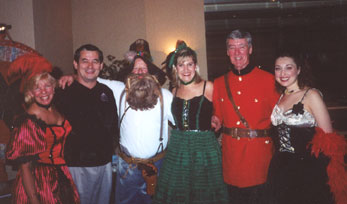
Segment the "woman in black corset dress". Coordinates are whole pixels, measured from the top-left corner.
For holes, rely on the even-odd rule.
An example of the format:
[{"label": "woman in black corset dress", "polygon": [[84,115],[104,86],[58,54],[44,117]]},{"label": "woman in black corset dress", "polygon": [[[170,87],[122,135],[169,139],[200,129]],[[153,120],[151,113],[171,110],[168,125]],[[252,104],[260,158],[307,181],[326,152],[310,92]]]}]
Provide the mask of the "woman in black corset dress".
[{"label": "woman in black corset dress", "polygon": [[317,204],[340,203],[346,202],[346,175],[343,158],[346,150],[346,143],[344,137],[337,135],[333,130],[327,108],[322,99],[321,93],[317,89],[311,88],[308,78],[307,66],[298,58],[289,54],[283,54],[276,59],[275,66],[275,76],[278,87],[278,91],[282,94],[272,113],[271,118],[272,123],[275,127],[276,132],[274,139],[276,150],[270,165],[269,171],[268,182],[271,203],[282,204]]},{"label": "woman in black corset dress", "polygon": [[228,196],[226,186],[223,180],[220,147],[217,141],[214,133],[211,129],[211,119],[213,108],[212,102],[213,83],[202,80],[198,73],[197,59],[195,51],[183,44],[176,49],[170,60],[173,65],[174,90],[172,90],[174,97],[172,104],[172,111],[176,124],[176,129],[172,130],[165,158],[161,169],[153,202],[158,204],[173,203],[213,203],[217,204],[228,203]]}]

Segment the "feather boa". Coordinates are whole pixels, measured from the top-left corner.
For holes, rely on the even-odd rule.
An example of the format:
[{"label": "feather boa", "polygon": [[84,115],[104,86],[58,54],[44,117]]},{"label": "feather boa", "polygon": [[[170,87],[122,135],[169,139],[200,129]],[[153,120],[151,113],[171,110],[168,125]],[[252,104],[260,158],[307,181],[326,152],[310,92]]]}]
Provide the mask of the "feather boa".
[{"label": "feather boa", "polygon": [[329,178],[328,182],[330,189],[333,194],[336,204],[342,204],[346,203],[347,199],[347,188],[346,190],[347,183],[347,179],[345,167],[344,157],[346,153],[346,146],[347,148],[345,137],[336,133],[326,133],[320,128],[316,126],[316,134],[311,142],[312,148],[311,153],[317,157],[321,152],[330,158],[330,161],[327,167],[327,174]]},{"label": "feather boa", "polygon": [[19,57],[16,59],[11,63],[7,74],[9,78],[10,79],[15,76],[19,76],[22,78],[20,90],[22,93],[25,84],[27,80],[28,80],[32,77],[37,74],[45,71],[47,72],[51,72],[52,70],[52,66],[50,62],[48,60],[41,56],[37,54],[32,53],[28,53]]}]

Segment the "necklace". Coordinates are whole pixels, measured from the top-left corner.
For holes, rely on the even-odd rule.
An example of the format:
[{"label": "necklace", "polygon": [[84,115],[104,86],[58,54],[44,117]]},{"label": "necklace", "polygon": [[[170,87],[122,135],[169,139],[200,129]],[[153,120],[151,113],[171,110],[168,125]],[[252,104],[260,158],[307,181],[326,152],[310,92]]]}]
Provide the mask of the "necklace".
[{"label": "necklace", "polygon": [[285,89],[284,93],[285,95],[289,95],[297,92],[301,90],[300,89],[294,90],[296,89],[290,90]]},{"label": "necklace", "polygon": [[195,79],[196,75],[193,76],[195,77],[191,78],[193,79],[187,82],[185,82],[179,78],[181,84],[182,83],[184,85],[188,85],[195,81]]},{"label": "necklace", "polygon": [[51,106],[52,102],[46,105],[41,104],[36,101],[34,102],[40,107],[44,108],[48,110]]}]

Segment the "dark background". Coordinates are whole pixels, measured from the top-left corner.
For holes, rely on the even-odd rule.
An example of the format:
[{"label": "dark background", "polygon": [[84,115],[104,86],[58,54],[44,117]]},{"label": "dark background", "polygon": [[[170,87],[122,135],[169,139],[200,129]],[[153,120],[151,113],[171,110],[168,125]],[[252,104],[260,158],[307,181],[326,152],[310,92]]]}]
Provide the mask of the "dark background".
[{"label": "dark background", "polygon": [[[249,0],[238,1],[234,0],[205,0],[206,43],[207,49],[207,59],[209,80],[213,80],[217,77],[227,72],[230,65],[226,52],[225,40],[227,35],[233,30],[239,28],[247,30],[252,34],[253,42],[253,53],[250,60],[266,70],[272,73],[276,56],[281,49],[293,50],[305,56],[308,60],[311,66],[314,83],[314,87],[319,89],[323,94],[336,128],[346,130],[347,120],[347,6],[347,0],[314,0],[316,1],[300,0],[293,1],[285,0],[269,0],[265,1]],[[345,107],[345,109],[335,109],[331,107]]]}]

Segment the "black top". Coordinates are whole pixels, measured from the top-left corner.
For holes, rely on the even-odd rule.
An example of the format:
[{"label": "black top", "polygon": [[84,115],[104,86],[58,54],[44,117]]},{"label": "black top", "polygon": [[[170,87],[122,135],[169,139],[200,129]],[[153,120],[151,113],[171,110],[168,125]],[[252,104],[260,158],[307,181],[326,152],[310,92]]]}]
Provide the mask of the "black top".
[{"label": "black top", "polygon": [[206,83],[205,81],[203,92],[201,96],[197,96],[191,99],[187,100],[179,98],[175,95],[172,102],[172,113],[174,117],[177,129],[182,130],[201,130],[203,131],[211,129],[211,120],[213,108],[213,105],[204,95]]},{"label": "black top", "polygon": [[[311,142],[316,132],[314,127],[305,127],[301,125],[307,121],[296,121],[296,124],[289,125],[282,123],[274,127],[275,133],[272,135],[276,150],[271,161],[268,172],[268,186],[270,194],[267,196],[271,203],[278,204],[278,203],[285,204],[297,203],[298,204],[329,204],[334,203],[333,200],[328,183],[327,167],[329,163],[330,159],[321,152],[317,159],[311,152]],[[294,105],[292,113],[297,115],[301,115],[305,112],[301,100],[298,104]],[[306,120],[302,116],[302,120]]]},{"label": "black top", "polygon": [[68,166],[96,166],[103,165],[111,161],[112,156],[115,145],[119,143],[119,134],[117,109],[114,97],[111,89],[104,85],[99,83],[91,89],[88,88],[75,81],[71,86],[66,88],[64,91],[58,90],[55,96],[55,103],[58,109],[69,121],[72,127],[72,132],[67,138],[65,149],[65,159]]}]

